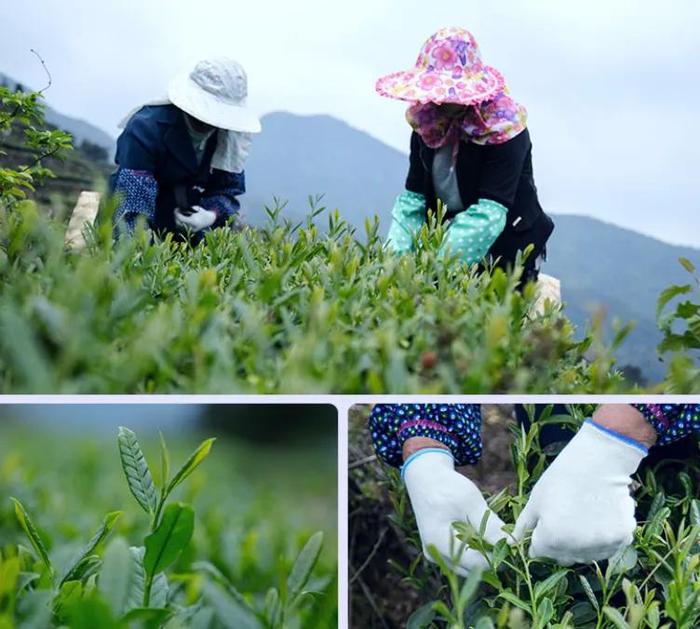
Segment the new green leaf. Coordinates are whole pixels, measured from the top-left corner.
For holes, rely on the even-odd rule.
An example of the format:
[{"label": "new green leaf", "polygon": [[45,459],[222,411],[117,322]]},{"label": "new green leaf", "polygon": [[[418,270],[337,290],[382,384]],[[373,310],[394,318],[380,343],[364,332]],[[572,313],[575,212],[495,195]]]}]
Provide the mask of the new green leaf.
[{"label": "new green leaf", "polygon": [[147,575],[152,576],[162,571],[175,561],[180,552],[186,547],[192,536],[194,528],[194,511],[191,506],[179,503],[173,503],[165,508],[160,522],[155,531],[145,538],[145,554],[143,564]]},{"label": "new green leaf", "polygon": [[167,496],[195,470],[208,455],[216,438],[211,438],[202,442],[194,452],[193,452],[185,463],[178,471],[168,485],[164,495]]},{"label": "new green leaf", "polygon": [[12,500],[14,504],[15,514],[20,525],[35,550],[50,573],[53,573],[53,568],[49,558],[48,553],[44,544],[30,517],[21,502],[13,496]]},{"label": "new green leaf", "polygon": [[298,557],[287,580],[287,600],[292,603],[301,594],[309,579],[312,571],[318,559],[323,541],[323,532],[319,531],[312,536],[305,545]]},{"label": "new green leaf", "polygon": [[118,443],[121,462],[130,491],[139,504],[147,513],[152,514],[157,510],[158,497],[149,468],[134,432],[124,427],[119,427]]}]

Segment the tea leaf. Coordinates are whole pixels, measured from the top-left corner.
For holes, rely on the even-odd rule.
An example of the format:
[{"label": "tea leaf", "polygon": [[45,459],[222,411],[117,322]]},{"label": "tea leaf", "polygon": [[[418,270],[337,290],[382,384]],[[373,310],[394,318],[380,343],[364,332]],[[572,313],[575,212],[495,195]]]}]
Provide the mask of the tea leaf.
[{"label": "tea leaf", "polygon": [[406,629],[427,629],[432,626],[432,623],[435,618],[434,603],[435,602],[431,601],[421,606],[414,611],[409,618],[406,624]]},{"label": "tea leaf", "polygon": [[530,606],[524,601],[523,601],[510,591],[503,591],[498,593],[498,597],[502,598],[510,603],[515,606],[529,613],[531,612]]},{"label": "tea leaf", "polygon": [[693,288],[688,284],[684,285],[672,285],[663,290],[657,301],[656,317],[659,318],[666,305],[674,298],[680,295],[686,294],[690,292]]},{"label": "tea leaf", "polygon": [[700,499],[693,499],[690,504],[690,519],[691,525],[695,526],[696,525],[700,525]]},{"label": "tea leaf", "polygon": [[616,553],[609,559],[608,569],[611,575],[623,574],[631,570],[636,566],[638,559],[638,554],[634,546],[627,546]]},{"label": "tea leaf", "polygon": [[134,608],[125,614],[122,620],[130,626],[134,623],[140,621],[144,624],[136,625],[143,627],[159,627],[163,626],[163,622],[172,614],[168,609],[154,608]]},{"label": "tea leaf", "polygon": [[118,442],[121,462],[130,491],[141,507],[149,514],[155,513],[159,501],[149,468],[134,432],[124,427],[119,427]]},{"label": "tea leaf", "polygon": [[213,444],[217,440],[214,438],[210,438],[201,443],[195,451],[193,452],[185,463],[178,471],[168,485],[164,495],[167,496],[197,468],[208,455]]},{"label": "tea leaf", "polygon": [[457,602],[457,606],[461,609],[466,608],[467,604],[475,595],[481,580],[481,571],[476,569],[470,571],[467,578],[462,585]]},{"label": "tea leaf", "polygon": [[542,599],[537,608],[537,613],[539,624],[543,627],[547,625],[554,615],[555,610],[552,602],[550,598],[546,597]]},{"label": "tea leaf", "polygon": [[106,548],[103,559],[103,566],[99,576],[98,588],[115,613],[120,616],[126,611],[129,599],[136,577],[137,566],[126,541],[118,537],[111,542]]},{"label": "tea leaf", "polygon": [[287,580],[287,599],[292,605],[302,592],[306,585],[309,579],[320,554],[321,548],[323,541],[323,533],[320,531],[312,535],[305,545],[297,558],[290,574]]},{"label": "tea leaf", "polygon": [[218,619],[221,624],[228,629],[263,629],[264,625],[254,612],[231,597],[218,585],[213,583],[206,583],[203,587],[203,594],[205,598],[213,608]]},{"label": "tea leaf", "polygon": [[611,621],[618,629],[630,629],[629,625],[626,621],[621,613],[616,609],[606,605],[603,609],[603,612]]},{"label": "tea leaf", "polygon": [[[143,563],[145,551],[145,547],[131,547],[129,549],[133,564],[133,579],[126,607],[126,611],[142,607],[145,593],[146,581],[146,574]],[[149,602],[150,608],[161,608],[166,606],[169,590],[168,582],[164,573],[160,573],[155,576],[152,583]]]},{"label": "tea leaf", "polygon": [[72,601],[68,607],[68,614],[71,629],[94,629],[98,627],[101,629],[117,629],[121,626],[114,618],[107,603],[99,598],[94,597],[90,598],[83,598]]},{"label": "tea leaf", "polygon": [[166,507],[160,522],[156,530],[145,538],[145,553],[143,563],[147,575],[154,575],[168,567],[189,543],[194,529],[194,511],[191,506],[180,503],[173,503]]},{"label": "tea leaf", "polygon": [[585,593],[594,609],[599,613],[600,609],[598,601],[590,584],[586,577],[582,575],[579,575],[579,579],[583,587]]},{"label": "tea leaf", "polygon": [[679,261],[682,266],[690,273],[695,273],[696,269],[694,265],[690,260],[685,257],[679,257]]},{"label": "tea leaf", "polygon": [[60,584],[77,578],[76,573],[82,561],[93,553],[99,544],[108,536],[122,512],[117,511],[107,514],[104,519],[102,525],[87,544],[80,550],[66,569],[64,574],[60,580]]},{"label": "tea leaf", "polygon": [[535,598],[539,599],[544,596],[556,587],[558,586],[562,579],[565,579],[569,571],[568,569],[563,569],[554,573],[542,581],[536,584],[534,590],[535,594]]},{"label": "tea leaf", "polygon": [[11,499],[14,504],[15,515],[20,525],[30,542],[32,546],[39,556],[51,575],[54,571],[43,542],[30,517],[21,502],[17,499],[13,497]]}]

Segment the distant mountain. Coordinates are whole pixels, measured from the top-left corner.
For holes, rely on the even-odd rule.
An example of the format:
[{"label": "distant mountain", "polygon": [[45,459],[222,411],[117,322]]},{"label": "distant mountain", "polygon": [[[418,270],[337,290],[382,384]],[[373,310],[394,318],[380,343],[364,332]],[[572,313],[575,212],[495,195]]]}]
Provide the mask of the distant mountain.
[{"label": "distant mountain", "polygon": [[407,156],[344,122],[326,115],[300,116],[277,111],[262,118],[263,133],[255,137],[246,171],[249,191],[242,200],[250,221],[257,223],[264,220],[263,206],[272,202],[275,195],[289,201],[284,213],[291,218],[298,218],[308,214],[308,195],[324,194],[323,204],[330,209],[338,208],[346,219],[361,228],[365,217],[378,213],[382,219],[388,216],[395,196],[403,184],[408,163]]},{"label": "distant mountain", "polygon": [[[115,139],[101,129],[85,121],[67,116],[60,113],[47,105],[45,108],[45,118],[48,123],[54,126],[70,133],[75,139],[74,144],[78,145],[86,141],[101,147],[108,151],[110,158],[114,155]],[[20,83],[14,79],[0,72],[0,84],[15,89]],[[24,88],[27,92],[33,88],[23,85]]]},{"label": "distant mountain", "polygon": [[640,367],[647,378],[659,380],[665,371],[664,365],[658,361],[655,348],[661,338],[654,319],[657,298],[663,289],[673,283],[686,283],[690,277],[677,260],[682,256],[700,264],[700,249],[671,245],[647,236],[588,217],[569,215],[555,215],[556,230],[549,243],[549,258],[543,270],[560,278],[562,282],[562,296],[566,304],[567,315],[580,327],[590,320],[592,312],[602,307],[609,322],[615,317],[623,321],[636,321],[636,326],[616,356],[620,365],[635,365]]},{"label": "distant mountain", "polygon": [[[303,217],[308,209],[307,198],[310,193],[325,193],[324,204],[331,208],[339,208],[343,216],[362,231],[364,218],[378,213],[384,230],[388,228],[390,212],[395,196],[402,190],[408,164],[406,155],[337,119],[327,116],[299,116],[287,113],[272,113],[263,118],[263,133],[255,139],[246,172],[249,191],[243,199],[249,221],[256,223],[264,221],[263,204],[271,204],[273,194],[290,201],[284,213],[295,220]],[[588,217],[557,214],[555,232],[550,242],[548,260],[543,270],[560,278],[568,316],[583,330],[593,312],[602,308],[609,324],[615,318],[625,321],[636,321],[636,326],[617,356],[620,365],[634,365],[641,368],[646,378],[658,381],[666,370],[657,357],[655,348],[660,338],[654,319],[656,300],[662,289],[672,283],[687,282],[688,276],[677,261],[682,255],[700,264],[700,250],[676,246]]]}]

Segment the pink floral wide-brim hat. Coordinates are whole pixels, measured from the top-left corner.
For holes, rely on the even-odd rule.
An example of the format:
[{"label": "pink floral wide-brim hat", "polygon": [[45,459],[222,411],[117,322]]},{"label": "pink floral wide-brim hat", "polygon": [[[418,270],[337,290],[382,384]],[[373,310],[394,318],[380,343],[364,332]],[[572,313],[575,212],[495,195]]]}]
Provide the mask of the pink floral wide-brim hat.
[{"label": "pink floral wide-brim hat", "polygon": [[477,42],[471,33],[465,29],[457,27],[448,27],[440,30],[429,38],[422,47],[414,68],[406,71],[395,72],[381,78],[376,82],[375,89],[381,96],[417,103],[424,103],[472,105],[489,100],[504,89],[504,78],[497,69],[483,64]]}]

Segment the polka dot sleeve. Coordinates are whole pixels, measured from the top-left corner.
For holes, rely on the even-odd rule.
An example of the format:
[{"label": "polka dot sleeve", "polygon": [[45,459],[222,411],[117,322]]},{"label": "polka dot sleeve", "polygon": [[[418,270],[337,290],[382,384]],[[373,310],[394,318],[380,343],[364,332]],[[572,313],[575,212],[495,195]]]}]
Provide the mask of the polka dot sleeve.
[{"label": "polka dot sleeve", "polygon": [[399,254],[411,251],[414,237],[425,221],[426,200],[422,194],[417,193],[406,190],[397,197],[392,212],[392,220],[387,238],[388,248],[395,253]]},{"label": "polka dot sleeve", "polygon": [[368,421],[375,453],[390,466],[399,467],[403,464],[403,444],[408,438],[420,436],[429,438],[439,441],[450,449],[457,465],[473,464],[477,462],[482,452],[480,406],[475,404],[377,404],[372,410]]},{"label": "polka dot sleeve", "polygon": [[447,234],[441,246],[440,254],[458,255],[460,260],[468,264],[477,262],[484,258],[491,247],[504,229],[507,213],[506,207],[492,200],[486,199],[480,199],[477,203],[471,206],[466,210],[457,214],[450,224]]},{"label": "polka dot sleeve", "polygon": [[642,413],[645,418],[654,428],[657,434],[657,445],[665,445],[671,443],[691,434],[700,434],[700,404],[634,404],[633,406]]}]

